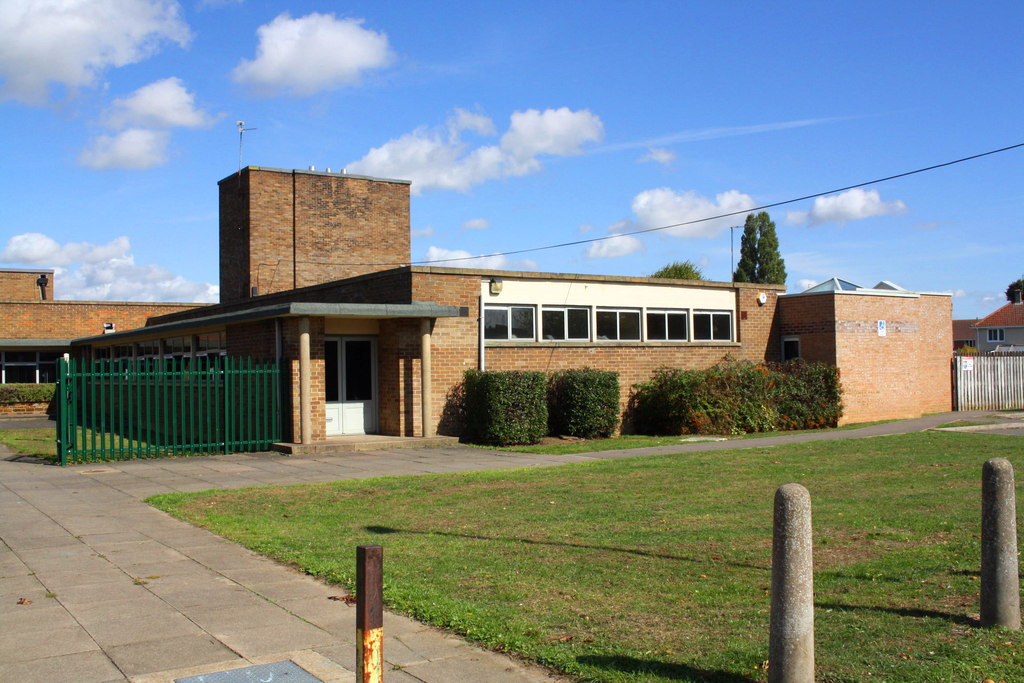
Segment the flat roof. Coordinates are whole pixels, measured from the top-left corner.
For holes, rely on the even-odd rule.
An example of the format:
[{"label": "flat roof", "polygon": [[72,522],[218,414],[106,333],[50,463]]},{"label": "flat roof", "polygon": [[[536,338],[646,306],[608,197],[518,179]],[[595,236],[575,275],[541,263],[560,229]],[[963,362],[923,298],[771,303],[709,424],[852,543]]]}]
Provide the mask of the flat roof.
[{"label": "flat roof", "polygon": [[80,338],[72,341],[73,345],[85,345],[102,340],[112,341],[163,334],[198,328],[224,325],[283,317],[317,317],[379,319],[388,318],[424,318],[459,317],[464,315],[459,307],[425,302],[415,302],[404,304],[368,304],[346,303],[290,302],[165,323],[118,332]]},{"label": "flat roof", "polygon": [[31,273],[40,274],[44,273],[51,274],[55,273],[55,270],[51,268],[38,268],[34,269],[24,268],[0,268],[0,272],[21,273]]},{"label": "flat roof", "polygon": [[73,340],[71,339],[0,339],[0,347],[69,347]]}]

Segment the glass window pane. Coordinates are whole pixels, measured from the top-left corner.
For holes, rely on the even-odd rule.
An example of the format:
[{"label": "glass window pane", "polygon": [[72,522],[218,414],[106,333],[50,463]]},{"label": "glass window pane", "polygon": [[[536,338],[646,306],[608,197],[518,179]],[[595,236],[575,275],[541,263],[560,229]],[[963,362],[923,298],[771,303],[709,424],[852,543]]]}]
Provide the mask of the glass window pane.
[{"label": "glass window pane", "polygon": [[28,366],[19,366],[5,365],[5,378],[7,383],[36,383],[36,368],[34,365]]},{"label": "glass window pane", "polygon": [[799,339],[787,339],[783,341],[783,360],[786,361],[795,359],[800,357],[799,348]]},{"label": "glass window pane", "polygon": [[648,313],[646,317],[647,319],[647,338],[650,340],[666,340],[666,327],[665,314],[661,313]]},{"label": "glass window pane", "polygon": [[534,309],[526,307],[515,307],[511,309],[511,336],[515,339],[534,339]]},{"label": "glass window pane", "polygon": [[325,400],[329,402],[335,402],[340,401],[338,374],[339,369],[338,356],[339,345],[337,340],[327,340],[325,343]]},{"label": "glass window pane", "polygon": [[8,363],[36,363],[36,351],[7,351],[5,355],[5,361]]},{"label": "glass window pane", "polygon": [[597,311],[597,335],[598,339],[613,340],[618,338],[617,315],[615,311]]},{"label": "glass window pane", "polygon": [[39,383],[52,383],[57,381],[57,377],[56,364],[53,362],[49,362],[45,363],[41,363],[39,367]]},{"label": "glass window pane", "polygon": [[508,313],[507,309],[485,309],[485,339],[508,339]]},{"label": "glass window pane", "polygon": [[694,313],[694,340],[711,340],[711,315],[708,313]]},{"label": "glass window pane", "polygon": [[544,310],[542,313],[542,330],[543,338],[549,340],[560,340],[565,339],[565,311],[561,310]]},{"label": "glass window pane", "polygon": [[345,342],[345,401],[367,401],[373,399],[372,374],[372,343],[368,340],[350,340]]},{"label": "glass window pane", "polygon": [[624,311],[619,313],[619,325],[620,339],[625,340],[640,340],[640,312],[634,312]]},{"label": "glass window pane", "polygon": [[666,315],[668,330],[667,338],[671,340],[685,340],[688,338],[687,317],[686,313],[670,313]]},{"label": "glass window pane", "polygon": [[713,332],[715,340],[727,341],[731,339],[731,316],[728,314],[714,314],[713,319]]},{"label": "glass window pane", "polygon": [[589,340],[589,309],[570,309],[568,312],[568,338],[575,339]]}]

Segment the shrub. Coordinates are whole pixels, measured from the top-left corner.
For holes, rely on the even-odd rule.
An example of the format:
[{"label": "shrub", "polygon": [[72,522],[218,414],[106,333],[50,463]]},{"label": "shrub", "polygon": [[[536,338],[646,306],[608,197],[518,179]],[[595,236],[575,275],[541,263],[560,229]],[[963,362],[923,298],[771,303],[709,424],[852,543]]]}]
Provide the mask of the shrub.
[{"label": "shrub", "polygon": [[769,365],[727,360],[706,370],[684,370],[665,368],[656,371],[651,380],[634,386],[630,401],[630,409],[637,431],[654,434],[725,434],[828,427],[835,426],[841,414],[841,390],[837,369],[824,363],[809,363],[799,360]]},{"label": "shrub", "polygon": [[618,373],[587,368],[556,372],[550,377],[548,398],[549,423],[552,434],[588,438],[609,437],[615,433],[619,420],[619,390]]},{"label": "shrub", "polygon": [[40,384],[6,384],[0,385],[0,405],[9,405],[21,403],[50,403],[55,395],[56,384],[50,383],[42,383]]},{"label": "shrub", "polygon": [[469,369],[464,376],[464,395],[465,437],[472,442],[499,446],[533,444],[538,442],[547,432],[546,377],[542,372],[482,372]]}]

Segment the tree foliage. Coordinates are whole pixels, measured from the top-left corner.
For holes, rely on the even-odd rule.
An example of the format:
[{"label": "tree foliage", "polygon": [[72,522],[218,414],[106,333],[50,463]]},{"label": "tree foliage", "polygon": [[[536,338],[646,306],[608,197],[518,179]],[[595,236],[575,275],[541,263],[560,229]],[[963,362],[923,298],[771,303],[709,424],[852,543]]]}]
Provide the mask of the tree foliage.
[{"label": "tree foliage", "polygon": [[1018,292],[1024,293],[1024,276],[1022,278],[1010,283],[1005,292],[1006,299],[1011,303],[1015,303],[1017,300]]},{"label": "tree foliage", "polygon": [[690,260],[676,261],[668,264],[650,275],[650,277],[657,278],[693,280],[705,280],[706,278],[700,268]]},{"label": "tree foliage", "polygon": [[734,281],[768,284],[784,284],[786,277],[784,261],[779,251],[779,244],[774,223],[767,212],[763,212],[749,214],[746,219],[743,234],[741,238],[740,259],[733,277]]}]

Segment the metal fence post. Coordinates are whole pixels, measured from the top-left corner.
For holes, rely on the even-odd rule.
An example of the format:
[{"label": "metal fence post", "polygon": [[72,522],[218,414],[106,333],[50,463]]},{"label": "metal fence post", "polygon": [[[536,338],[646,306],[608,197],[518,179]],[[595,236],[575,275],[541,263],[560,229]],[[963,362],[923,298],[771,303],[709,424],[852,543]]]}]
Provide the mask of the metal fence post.
[{"label": "metal fence post", "polygon": [[357,646],[357,683],[383,683],[383,625],[382,564],[383,548],[379,545],[357,546],[356,610]]}]

